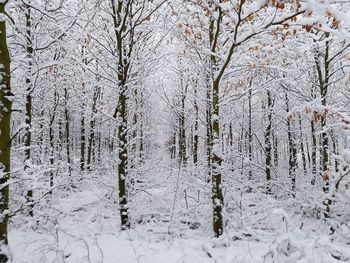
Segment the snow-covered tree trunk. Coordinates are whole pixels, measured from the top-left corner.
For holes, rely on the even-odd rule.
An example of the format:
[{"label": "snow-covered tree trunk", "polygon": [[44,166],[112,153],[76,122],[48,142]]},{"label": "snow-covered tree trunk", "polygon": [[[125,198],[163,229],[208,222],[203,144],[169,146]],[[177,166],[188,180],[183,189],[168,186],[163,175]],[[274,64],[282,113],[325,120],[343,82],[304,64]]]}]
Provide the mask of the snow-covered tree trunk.
[{"label": "snow-covered tree trunk", "polygon": [[272,176],[271,172],[272,164],[272,142],[271,138],[272,132],[272,127],[273,107],[273,100],[272,96],[271,91],[267,91],[267,102],[266,106],[267,118],[267,125],[265,131],[264,138],[265,136],[265,164],[266,184],[267,184],[266,191],[267,194],[272,194],[271,183]]},{"label": "snow-covered tree trunk", "polygon": [[[26,91],[25,114],[25,121],[26,125],[24,143],[25,148],[24,152],[25,158],[25,164],[24,169],[26,172],[30,168],[31,160],[31,150],[32,128],[32,94],[33,90],[32,75],[32,68],[33,64],[32,62],[33,56],[33,52],[31,26],[32,28],[31,7],[25,3],[24,5],[26,24],[25,33],[26,43],[26,48],[28,64],[28,69],[26,73]],[[29,184],[29,188],[27,191],[27,198],[29,210],[29,215],[33,216],[33,190]]]},{"label": "snow-covered tree trunk", "polygon": [[291,116],[287,116],[290,112],[290,104],[288,95],[286,89],[285,92],[285,98],[287,117],[287,127],[288,147],[288,160],[289,158],[288,166],[289,176],[291,183],[291,192],[293,197],[295,197],[296,187],[296,179],[297,159],[297,151],[295,143],[295,134],[292,130],[292,123]]}]

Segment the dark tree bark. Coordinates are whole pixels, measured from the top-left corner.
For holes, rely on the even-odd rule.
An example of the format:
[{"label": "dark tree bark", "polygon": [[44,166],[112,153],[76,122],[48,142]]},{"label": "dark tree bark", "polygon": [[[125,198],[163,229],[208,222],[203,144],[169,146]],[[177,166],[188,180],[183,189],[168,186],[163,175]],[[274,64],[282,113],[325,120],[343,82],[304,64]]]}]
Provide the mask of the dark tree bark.
[{"label": "dark tree bark", "polygon": [[317,138],[316,133],[315,120],[313,119],[310,124],[311,124],[311,134],[312,138],[311,151],[311,165],[312,175],[311,184],[314,185],[315,185],[316,180],[317,166]]},{"label": "dark tree bark", "polygon": [[[288,144],[289,166],[289,177],[291,181],[291,189],[292,195],[295,199],[296,176],[297,160],[297,151],[295,143],[295,135],[293,131],[292,130],[292,122],[291,117],[288,116],[287,123]],[[290,110],[289,101],[287,90],[285,90],[285,97],[286,109],[287,115],[288,115]]]},{"label": "dark tree bark", "polygon": [[[0,144],[0,171],[1,175],[0,180],[1,187],[0,194],[0,212],[1,216],[0,227],[0,242],[6,246],[8,243],[8,224],[9,216],[7,212],[9,205],[9,186],[7,183],[10,178],[11,152],[11,124],[12,102],[9,96],[12,96],[10,82],[11,75],[10,66],[10,58],[7,43],[6,22],[5,6],[7,2],[3,1],[0,4],[0,14],[4,18],[0,20],[0,65],[1,63],[0,72],[1,76],[0,81]],[[8,262],[8,256],[2,251],[0,254],[0,262]]]},{"label": "dark tree bark", "polygon": [[[329,155],[329,140],[327,130],[327,124],[328,112],[326,108],[327,104],[327,98],[330,76],[331,65],[330,54],[330,40],[326,40],[325,43],[325,48],[323,53],[321,54],[319,48],[315,48],[315,60],[316,72],[321,98],[321,103],[323,107],[323,110],[320,116],[321,127],[321,131],[322,131],[320,140],[321,148],[321,163],[323,186],[323,192],[328,195],[329,191],[329,181],[330,175],[329,164],[330,160]],[[325,207],[323,213],[325,218],[330,218],[330,207],[332,203],[330,199],[326,198],[323,202]],[[327,39],[329,37],[329,33],[325,33],[325,38]]]},{"label": "dark tree bark", "polygon": [[93,147],[93,146],[95,139],[95,128],[97,109],[97,102],[99,95],[99,88],[96,88],[93,97],[92,111],[90,120],[89,135],[88,143],[87,169],[90,170],[91,170],[92,155],[95,150]]},{"label": "dark tree bark", "polygon": [[68,91],[66,87],[64,90],[65,106],[64,110],[65,120],[65,136],[66,142],[65,140],[67,158],[68,170],[70,176],[71,176],[72,170],[71,158],[70,147],[70,129],[69,120],[70,122],[68,107],[68,99],[69,101]]},{"label": "dark tree bark", "polygon": [[183,87],[180,98],[181,102],[181,106],[178,118],[179,126],[179,141],[178,139],[179,147],[179,161],[182,165],[186,165],[187,163],[187,155],[186,136],[185,117],[185,104],[187,89],[187,85]]},{"label": "dark tree bark", "polygon": [[80,119],[80,169],[81,173],[83,173],[85,169],[85,152],[86,145],[85,126],[85,110],[84,112],[85,105],[86,104],[82,103],[82,107]]},{"label": "dark tree bark", "polygon": [[252,162],[253,146],[253,142],[252,123],[252,90],[251,86],[252,82],[250,82],[250,87],[248,93],[248,153],[249,163],[248,180],[251,180],[252,178]]},{"label": "dark tree bark", "polygon": [[271,91],[267,91],[267,103],[266,107],[267,113],[267,125],[264,136],[265,138],[265,171],[267,184],[266,191],[267,195],[272,193],[271,184],[272,175],[271,177],[272,154],[272,143],[271,139],[272,129],[272,118],[273,100],[272,96]]},{"label": "dark tree bark", "polygon": [[[32,126],[32,96],[33,86],[31,77],[32,73],[32,62],[33,52],[31,30],[31,10],[30,6],[26,5],[24,7],[25,11],[26,25],[26,48],[28,63],[28,70],[26,74],[26,94],[25,113],[25,117],[26,117],[25,121],[26,125],[24,141],[25,150],[24,153],[25,159],[25,163],[24,170],[30,172],[28,169],[31,162],[31,148]],[[33,209],[34,205],[33,200],[33,189],[28,189],[27,194],[27,203],[29,211],[29,215],[33,217]]]},{"label": "dark tree bark", "polygon": [[[325,194],[329,194],[329,180],[330,176],[329,161],[329,140],[327,130],[327,121],[328,113],[326,109],[327,103],[327,98],[330,76],[330,47],[330,40],[326,40],[324,53],[322,56],[323,64],[321,61],[321,54],[317,48],[315,54],[315,61],[318,80],[318,84],[320,91],[321,99],[321,103],[324,109],[321,115],[321,131],[322,129],[321,137],[321,141],[322,151],[321,155],[322,167],[323,191]],[[330,209],[331,201],[328,197],[324,201],[325,208],[324,213],[325,218],[330,218]],[[329,37],[329,33],[325,33],[325,37],[328,38]]]},{"label": "dark tree bark", "polygon": [[302,157],[303,168],[304,176],[308,175],[307,174],[307,161],[304,144],[304,139],[302,127],[302,122],[301,115],[299,115],[299,121],[300,137],[300,146]]},{"label": "dark tree bark", "polygon": [[57,91],[55,91],[54,94],[54,105],[52,111],[50,115],[49,126],[49,152],[50,174],[49,179],[50,177],[50,188],[49,193],[51,196],[53,192],[54,180],[54,124],[56,116],[57,110],[57,108],[59,104],[59,96]]},{"label": "dark tree bark", "polygon": [[196,165],[198,162],[198,158],[199,140],[199,134],[198,136],[199,128],[199,107],[197,101],[198,100],[197,96],[197,80],[194,89],[194,101],[195,119],[193,135],[193,163]]},{"label": "dark tree bark", "polygon": [[213,111],[212,121],[212,129],[213,139],[212,146],[213,144],[212,159],[211,158],[212,166],[212,190],[213,212],[213,226],[214,232],[217,237],[221,236],[223,232],[223,219],[222,212],[224,201],[222,190],[222,177],[221,170],[222,162],[220,144],[220,138],[219,105],[219,82],[215,81],[213,85],[213,106],[212,113]]}]

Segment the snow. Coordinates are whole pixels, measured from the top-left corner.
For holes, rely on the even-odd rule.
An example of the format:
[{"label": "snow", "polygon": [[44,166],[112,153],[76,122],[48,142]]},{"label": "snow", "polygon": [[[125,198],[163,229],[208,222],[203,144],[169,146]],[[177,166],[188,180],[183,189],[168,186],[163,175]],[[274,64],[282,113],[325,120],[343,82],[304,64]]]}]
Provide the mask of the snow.
[{"label": "snow", "polygon": [[[259,207],[266,201],[274,200],[260,200],[248,193],[244,198],[246,206],[256,210],[255,215],[236,221],[236,217],[226,217],[231,221],[221,239],[212,237],[210,217],[198,215],[198,227],[192,229],[179,220],[196,221],[187,211],[188,220],[183,215],[183,207],[179,205],[175,206],[174,220],[164,215],[169,212],[174,196],[174,190],[170,181],[175,180],[177,169],[166,171],[166,164],[169,160],[165,158],[148,172],[145,178],[155,173],[161,174],[159,185],[147,190],[150,194],[141,193],[133,199],[132,209],[132,230],[121,231],[116,200],[116,189],[111,190],[112,180],[105,178],[105,185],[99,183],[97,175],[83,182],[76,191],[58,199],[52,203],[52,211],[60,211],[55,218],[48,219],[46,224],[41,220],[41,224],[32,223],[31,227],[11,229],[9,239],[13,263],[29,263],[33,262],[58,263],[64,262],[69,263],[113,263],[117,262],[134,263],[223,263],[240,262],[244,263],[273,262],[305,263],[318,262],[330,263],[335,262],[350,262],[350,252],[346,243],[334,240],[328,234],[327,226],[322,221],[290,213],[287,209],[278,208],[276,203],[266,207],[261,212],[247,203],[251,202]],[[211,215],[210,202],[206,201],[197,209],[206,215]],[[188,200],[190,207],[197,202]],[[187,171],[180,171],[181,176]]]},{"label": "snow", "polygon": [[[238,237],[228,235],[218,240],[202,236],[187,238],[182,238],[164,233],[148,233],[141,225],[132,230],[124,232],[119,232],[117,225],[111,225],[103,232],[89,224],[72,223],[70,227],[65,226],[64,230],[56,228],[57,237],[49,237],[31,232],[14,231],[10,237],[11,247],[16,248],[13,257],[13,262],[68,262],[74,263],[85,262],[104,262],[151,263],[158,262],[171,263],[179,262],[184,263],[201,262],[205,263],[218,262],[226,263],[233,262],[325,262],[350,262],[350,250],[344,245],[332,243],[327,236],[308,235],[304,232],[297,230],[285,234],[246,238],[246,240],[234,240]],[[330,255],[342,258],[344,260],[338,260]]]},{"label": "snow", "polygon": [[[69,1],[55,11],[54,2],[47,6],[39,1],[32,2],[33,26],[29,35],[21,4],[10,0],[9,13],[16,23],[8,23],[13,72],[13,94],[7,98],[14,102],[12,128],[13,139],[11,179],[4,184],[10,186],[9,210],[5,209],[0,217],[9,214],[9,253],[12,263],[177,263],[315,263],[350,262],[350,203],[349,176],[342,177],[349,169],[350,158],[349,139],[345,137],[350,120],[340,113],[349,109],[348,81],[343,82],[348,73],[347,46],[349,16],[325,1],[311,0],[284,8],[268,5],[266,0],[246,1],[221,1],[219,12],[215,1],[162,1],[164,9],[151,11],[157,1],[131,1],[135,15],[123,16],[127,21],[116,28],[123,37],[124,63],[117,59],[115,27],[110,15],[110,3],[106,1],[83,1],[83,9],[74,1]],[[119,174],[119,179],[126,182],[128,204],[122,205],[130,214],[131,229],[121,231],[118,180],[118,147],[126,148],[127,165],[126,174]],[[31,153],[31,160],[24,161],[23,131],[28,72],[32,73],[33,111]],[[321,51],[329,41],[332,56],[331,77],[326,106],[321,105],[325,98],[317,85],[316,62],[328,60]],[[101,142],[99,156],[94,156],[90,172],[79,168],[84,147],[93,140]],[[213,95],[207,90],[222,72],[220,83],[220,114],[207,115]],[[186,164],[170,158],[169,147],[178,147],[179,133],[186,138]],[[215,239],[212,227],[213,204],[223,209],[223,235]],[[298,149],[294,183],[289,168],[289,140],[295,141]],[[127,97],[128,125],[122,123],[121,113],[114,114],[120,93]],[[213,199],[211,176],[217,172],[221,175],[219,188],[225,200]],[[270,110],[266,108],[266,90],[273,94],[272,123],[267,123]],[[322,153],[327,153],[321,134],[327,133],[330,167],[323,165]],[[273,143],[273,161],[266,165],[267,136]],[[130,62],[125,85],[115,75]],[[123,125],[129,142],[117,141],[118,125]],[[295,9],[314,11],[307,16],[300,15],[295,21],[287,18],[296,13]],[[28,36],[33,37],[34,55],[28,56],[26,48]],[[220,122],[220,135],[207,129],[210,123]],[[332,201],[329,218],[325,218],[325,201]],[[194,133],[200,138],[194,162]],[[34,204],[34,217],[28,215],[28,201]],[[317,152],[314,157],[312,137],[317,134]],[[329,37],[322,38],[316,29],[332,32]],[[305,25],[314,25],[315,34],[308,35]],[[318,122],[321,115],[327,115],[327,125]],[[330,186],[326,191],[322,179],[327,180],[329,174]],[[185,130],[179,130],[179,119],[184,119]],[[293,128],[293,138],[287,138],[287,128]],[[307,148],[307,165],[303,162],[302,153]],[[28,200],[28,189],[33,190],[33,200]],[[54,131],[54,143],[49,135],[48,128]],[[207,142],[207,132],[212,132],[212,141]],[[236,3],[241,3],[241,14],[236,9]],[[290,127],[286,127],[286,117],[291,119]],[[329,12],[341,21],[331,20]],[[222,162],[209,162],[219,156]],[[316,172],[310,157],[317,163]],[[70,130],[65,133],[64,120]],[[285,107],[293,109],[286,115]],[[316,131],[309,126],[316,123]],[[209,29],[214,18],[214,29]],[[218,41],[209,41],[213,35]],[[338,131],[342,124],[345,131]],[[6,175],[0,170],[0,178]]]},{"label": "snow", "polygon": [[350,163],[350,149],[344,149],[342,152],[342,156],[344,160],[348,163]]}]

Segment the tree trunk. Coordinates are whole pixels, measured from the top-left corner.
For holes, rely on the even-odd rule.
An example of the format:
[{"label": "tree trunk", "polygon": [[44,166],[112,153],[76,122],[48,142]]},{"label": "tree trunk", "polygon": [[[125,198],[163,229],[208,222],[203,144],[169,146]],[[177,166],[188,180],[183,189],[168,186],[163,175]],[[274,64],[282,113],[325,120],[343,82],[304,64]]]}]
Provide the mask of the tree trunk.
[{"label": "tree trunk", "polygon": [[65,117],[65,134],[66,142],[65,140],[66,148],[67,160],[69,176],[71,176],[72,170],[71,158],[70,151],[70,128],[69,121],[68,102],[68,98],[69,100],[68,92],[67,88],[64,89],[65,107],[64,111]]},{"label": "tree trunk", "polygon": [[[1,63],[0,72],[2,76],[0,80],[0,139],[0,174],[1,172],[0,180],[1,188],[0,192],[1,196],[0,203],[0,214],[2,215],[0,219],[0,243],[6,245],[8,244],[8,224],[9,216],[7,212],[9,205],[9,186],[7,183],[10,177],[11,151],[11,123],[12,103],[9,96],[12,96],[10,82],[10,58],[7,44],[6,25],[6,19],[1,19],[0,24],[0,65]],[[5,11],[5,6],[7,2],[3,1],[0,4],[0,14],[4,17],[6,16]],[[4,252],[0,252],[0,262],[8,262],[8,257]]]},{"label": "tree trunk", "polygon": [[53,192],[54,180],[54,131],[53,127],[56,115],[57,108],[59,103],[59,99],[57,91],[55,91],[54,94],[54,106],[50,117],[49,128],[49,147],[50,145],[49,152],[50,174],[49,178],[50,182],[50,188],[49,193],[51,196]]},{"label": "tree trunk", "polygon": [[278,150],[279,148],[278,138],[274,132],[273,140],[273,144],[274,152],[273,150],[274,156],[274,165],[277,169],[278,168],[279,160]]},{"label": "tree trunk", "polygon": [[315,124],[315,120],[311,120],[311,134],[312,138],[311,153],[311,164],[312,174],[311,185],[315,185],[316,180],[317,166],[317,161],[316,163],[317,157],[317,141]]},{"label": "tree trunk", "polygon": [[[288,116],[287,119],[287,125],[288,143],[289,163],[289,177],[291,181],[291,189],[292,195],[295,199],[296,176],[297,160],[297,151],[295,143],[294,133],[292,130],[292,121],[290,117]],[[285,99],[287,116],[289,112],[290,111],[289,106],[289,100],[287,92],[287,90],[285,90]]]},{"label": "tree trunk", "polygon": [[144,104],[143,91],[141,91],[140,96],[140,105],[141,109],[139,118],[140,128],[140,137],[139,152],[139,156],[141,164],[145,163],[144,162],[145,155],[144,138]]},{"label": "tree trunk", "polygon": [[197,81],[196,84],[194,88],[194,101],[195,117],[193,141],[193,162],[196,166],[198,162],[198,157],[199,141],[199,137],[198,133],[199,127],[199,108],[197,102]]},{"label": "tree trunk", "polygon": [[222,213],[224,201],[222,190],[222,178],[221,169],[222,163],[220,138],[220,134],[219,107],[219,81],[213,81],[213,92],[212,113],[213,111],[212,120],[212,131],[213,139],[212,144],[213,146],[211,164],[212,162],[212,190],[213,212],[213,229],[216,237],[222,236],[223,232],[223,217]]},{"label": "tree trunk", "polygon": [[91,170],[92,155],[93,151],[94,151],[93,146],[95,139],[95,121],[97,110],[96,105],[97,107],[97,100],[99,96],[99,92],[97,87],[96,89],[93,96],[93,100],[91,117],[90,122],[89,132],[88,147],[87,165],[87,169],[90,170]]},{"label": "tree trunk", "polygon": [[126,91],[125,87],[121,86],[120,87],[121,90],[119,98],[119,108],[118,112],[121,123],[119,123],[118,132],[119,145],[118,152],[119,150],[118,158],[119,156],[118,169],[118,173],[119,195],[119,207],[121,220],[121,224],[122,230],[130,229],[130,224],[128,208],[127,193],[126,189],[127,167],[128,158],[127,147],[127,98],[125,93]]},{"label": "tree trunk", "polygon": [[170,147],[171,155],[171,159],[176,159],[176,132],[174,132],[172,136],[171,140],[170,144],[171,143]]},{"label": "tree trunk", "polygon": [[[26,74],[26,94],[25,113],[25,117],[26,117],[25,121],[26,125],[24,141],[25,150],[24,152],[25,160],[24,171],[31,172],[28,169],[30,165],[31,161],[31,148],[32,126],[32,95],[33,87],[31,78],[32,72],[32,62],[33,52],[31,32],[31,11],[30,6],[26,5],[25,6],[26,30],[26,48],[28,63],[28,70]],[[33,198],[33,190],[31,185],[29,184],[30,189],[28,189],[27,194],[27,203],[29,211],[29,215],[33,217],[33,205],[34,207]]]},{"label": "tree trunk", "polygon": [[83,173],[85,169],[85,146],[86,141],[85,132],[85,120],[84,103],[83,103],[81,112],[80,127],[80,167],[81,173]]},{"label": "tree trunk", "polygon": [[303,168],[304,176],[308,175],[307,174],[307,166],[306,155],[304,145],[304,140],[303,140],[304,138],[302,128],[302,120],[300,114],[299,116],[299,121],[300,137],[300,146],[302,157]]},{"label": "tree trunk", "polygon": [[248,104],[249,109],[248,116],[248,149],[249,167],[248,176],[248,180],[251,180],[252,178],[252,157],[253,151],[252,153],[253,142],[252,123],[252,94],[251,81],[248,95]]},{"label": "tree trunk", "polygon": [[181,93],[181,107],[179,115],[179,160],[182,165],[186,165],[187,164],[186,141],[185,119],[185,103],[187,90],[187,86],[182,89],[184,89]]},{"label": "tree trunk", "polygon": [[267,183],[266,192],[267,194],[271,194],[271,175],[272,155],[272,144],[271,140],[272,126],[272,112],[273,102],[272,95],[270,91],[267,91],[267,113],[268,123],[265,132],[264,136],[265,138],[265,167],[266,179]]},{"label": "tree trunk", "polygon": [[[317,73],[318,78],[321,97],[321,103],[323,107],[323,111],[321,115],[321,130],[322,160],[322,170],[323,188],[323,192],[328,195],[329,191],[329,183],[330,174],[329,167],[329,141],[327,131],[327,118],[328,113],[326,109],[327,103],[327,97],[328,89],[330,74],[330,67],[329,54],[330,42],[328,39],[325,43],[325,51],[323,57],[324,62],[323,64],[324,68],[322,71],[322,67],[320,59],[321,54],[316,50],[315,58]],[[324,214],[325,218],[330,218],[330,210],[331,200],[327,197],[324,201],[325,209]],[[326,33],[326,38],[329,38],[329,33]]]},{"label": "tree trunk", "polygon": [[[122,14],[124,1],[118,0],[119,1],[111,0],[112,5],[113,19],[115,30],[117,51],[118,53],[118,86],[119,100],[117,109],[119,109],[117,113],[119,122],[117,131],[118,135],[118,176],[119,198],[119,209],[121,221],[121,229],[125,230],[130,228],[130,220],[129,216],[126,184],[127,172],[128,156],[127,147],[128,143],[127,136],[128,121],[127,120],[127,88],[126,83],[128,76],[129,58],[126,53],[123,40],[123,34],[126,28],[122,26],[122,16],[126,16],[129,14]],[[129,49],[132,49],[131,45]]]}]

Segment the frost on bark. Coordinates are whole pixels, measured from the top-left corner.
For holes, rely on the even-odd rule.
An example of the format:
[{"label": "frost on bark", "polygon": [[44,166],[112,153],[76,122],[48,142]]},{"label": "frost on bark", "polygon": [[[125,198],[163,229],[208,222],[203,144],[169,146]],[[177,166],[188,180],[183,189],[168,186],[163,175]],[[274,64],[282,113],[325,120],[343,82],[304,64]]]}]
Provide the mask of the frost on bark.
[{"label": "frost on bark", "polygon": [[130,228],[130,224],[128,208],[127,191],[126,187],[127,167],[128,161],[127,142],[128,144],[127,137],[127,104],[126,93],[125,95],[126,90],[124,86],[120,86],[121,91],[119,97],[119,103],[118,109],[120,124],[119,122],[118,133],[119,144],[118,151],[119,162],[118,165],[118,174],[119,196],[119,208],[120,214],[122,231]]},{"label": "frost on bark", "polygon": [[198,81],[195,82],[194,93],[194,101],[195,119],[193,135],[193,163],[196,165],[198,162],[198,157],[199,139],[198,131],[199,129],[199,107],[197,101],[197,91]]},{"label": "frost on bark", "polygon": [[[25,5],[26,31],[26,48],[28,63],[28,70],[25,82],[26,82],[26,95],[25,110],[25,114],[26,120],[25,118],[26,127],[24,141],[25,150],[24,151],[25,159],[25,163],[24,170],[27,171],[31,162],[31,148],[32,126],[32,98],[33,84],[31,79],[33,62],[32,64],[33,51],[31,31],[31,9],[29,5]],[[27,194],[27,199],[29,211],[29,215],[33,216],[33,189],[28,189]]]},{"label": "frost on bark", "polygon": [[[185,117],[185,103],[187,90],[187,86],[184,86],[180,96],[181,104],[180,110],[178,118],[179,126],[179,141],[178,139],[179,145],[179,161],[182,165],[186,166],[187,162],[186,137]],[[183,82],[182,80],[181,83]]]},{"label": "frost on bark", "polygon": [[221,172],[222,160],[221,154],[220,133],[219,110],[219,83],[214,81],[213,90],[213,113],[212,124],[213,138],[212,145],[213,143],[212,160],[211,159],[212,167],[212,190],[213,212],[213,229],[216,237],[222,236],[223,232],[223,217],[222,213],[224,201],[222,190],[222,176]]},{"label": "frost on bark", "polygon": [[65,105],[64,109],[65,121],[65,137],[66,141],[65,142],[66,146],[67,162],[69,175],[71,176],[72,170],[71,158],[70,143],[70,129],[69,120],[70,122],[68,107],[68,99],[69,101],[68,91],[66,87],[64,90],[64,95]]},{"label": "frost on bark", "polygon": [[[289,164],[289,177],[291,181],[291,188],[292,196],[295,197],[296,178],[297,160],[297,151],[295,143],[295,135],[293,131],[292,130],[292,121],[290,116],[288,116],[287,120],[287,124],[288,144]],[[289,98],[286,89],[285,92],[285,99],[287,116],[290,110],[289,102]]]},{"label": "frost on bark", "polygon": [[266,191],[267,194],[271,194],[271,181],[272,177],[271,175],[272,155],[272,143],[271,139],[272,129],[272,116],[273,100],[272,96],[271,91],[268,91],[267,94],[267,107],[266,105],[267,111],[267,119],[268,117],[267,125],[264,136],[265,138],[265,171],[267,184]]},{"label": "frost on bark", "polygon": [[[219,71],[217,76],[212,75],[212,87],[211,114],[210,118],[211,124],[211,134],[210,143],[212,147],[210,154],[211,174],[212,191],[213,213],[213,228],[214,234],[217,238],[223,234],[223,217],[222,212],[224,203],[224,199],[222,191],[222,155],[220,138],[220,82],[227,67],[233,53],[233,48],[226,62],[221,68],[219,68],[217,58],[213,55],[210,57],[211,71],[214,74]],[[212,48],[211,50],[214,55],[217,50],[218,40],[218,36],[221,29],[222,17],[223,13],[221,8],[218,4],[215,9],[218,13],[218,19],[211,18],[209,29],[209,40]]]},{"label": "frost on bark", "polygon": [[[128,123],[127,118],[127,87],[126,85],[128,74],[130,64],[128,54],[125,49],[125,45],[123,36],[127,30],[125,22],[122,17],[125,19],[130,15],[130,8],[132,3],[129,0],[128,2],[111,0],[112,10],[112,15],[116,40],[116,44],[118,56],[118,88],[119,98],[117,110],[118,130],[117,132],[119,145],[118,150],[118,170],[119,204],[119,209],[121,221],[121,229],[125,230],[130,228],[130,222],[128,208],[127,192],[126,185],[128,158],[127,146],[128,142],[127,133],[127,127]],[[133,49],[131,45],[129,49]]]},{"label": "frost on bark", "polygon": [[[323,112],[320,117],[321,127],[321,153],[322,169],[323,191],[326,195],[329,193],[330,182],[329,155],[329,140],[327,132],[327,118],[328,113],[326,108],[327,104],[327,97],[330,79],[331,62],[330,53],[330,41],[326,39],[325,44],[324,52],[321,54],[320,50],[316,49],[315,52],[315,62],[317,74],[318,82],[321,98],[321,104],[324,108]],[[324,210],[324,214],[325,218],[330,218],[330,206],[332,202],[328,197],[323,202],[325,207]],[[325,36],[327,39],[330,35],[327,32]],[[323,63],[320,63],[322,59]]]},{"label": "frost on bark", "polygon": [[98,86],[94,92],[92,107],[92,111],[90,121],[88,144],[88,148],[87,153],[88,154],[87,159],[87,169],[90,170],[91,170],[91,165],[93,158],[95,150],[94,146],[96,138],[95,131],[96,122],[97,106],[97,102],[99,95],[99,89]]}]

